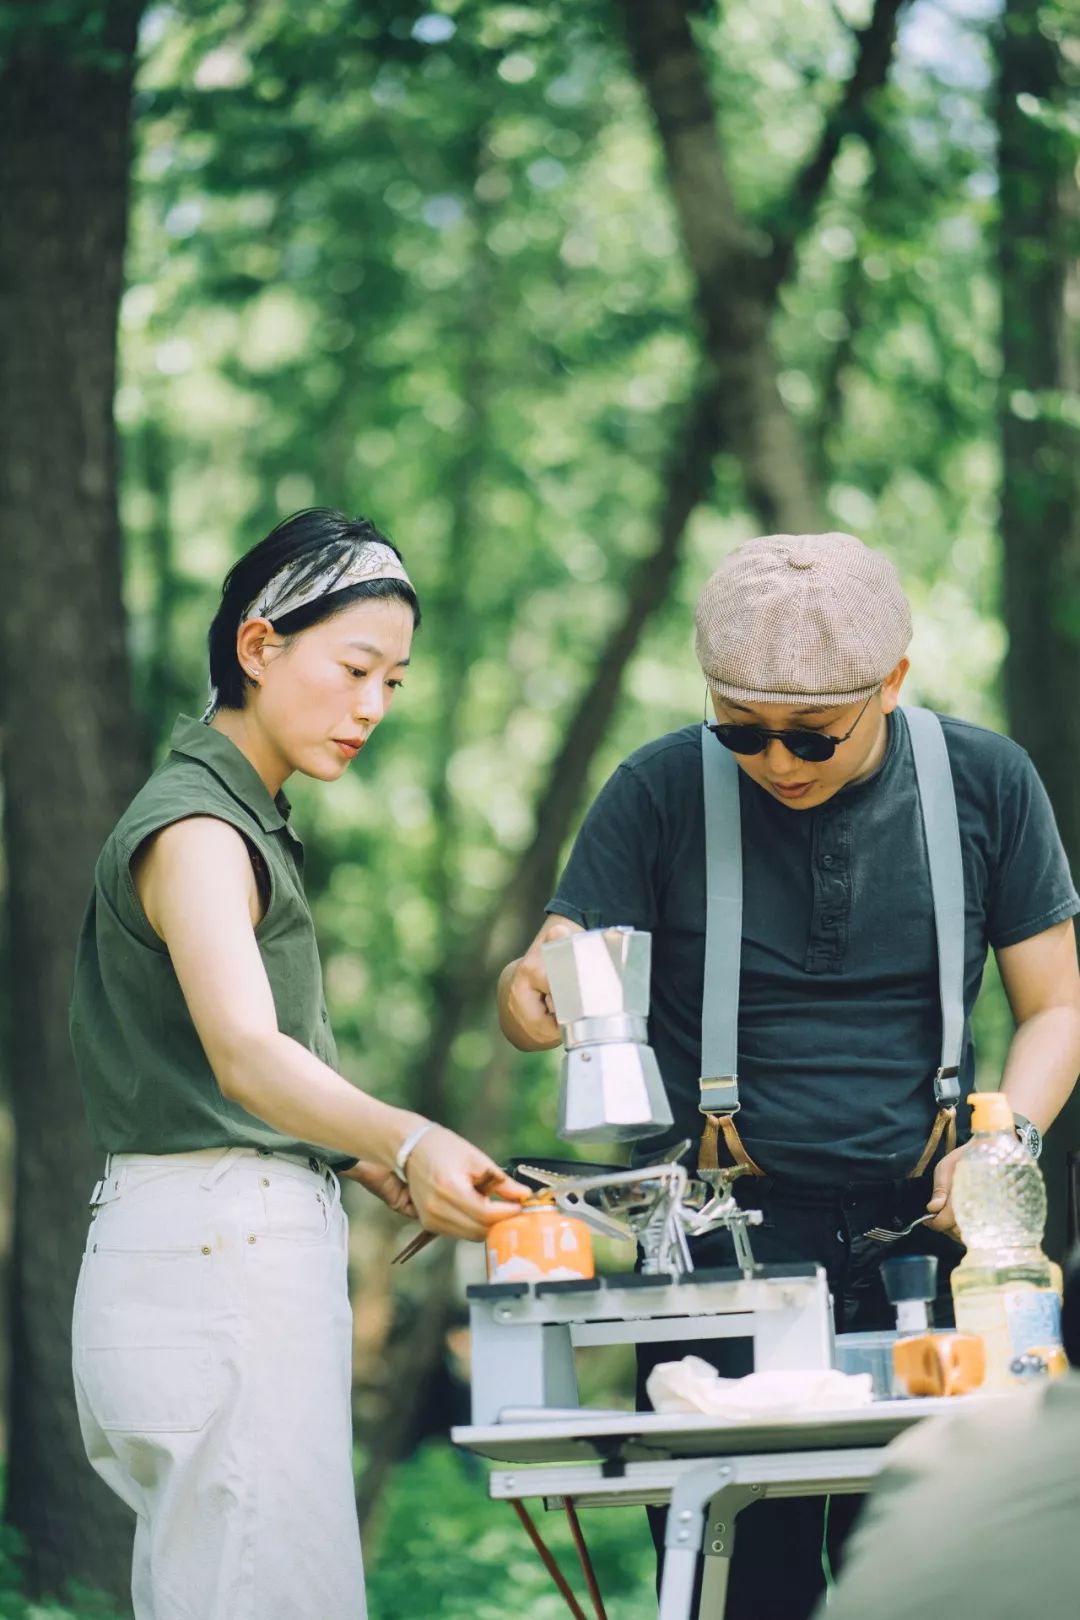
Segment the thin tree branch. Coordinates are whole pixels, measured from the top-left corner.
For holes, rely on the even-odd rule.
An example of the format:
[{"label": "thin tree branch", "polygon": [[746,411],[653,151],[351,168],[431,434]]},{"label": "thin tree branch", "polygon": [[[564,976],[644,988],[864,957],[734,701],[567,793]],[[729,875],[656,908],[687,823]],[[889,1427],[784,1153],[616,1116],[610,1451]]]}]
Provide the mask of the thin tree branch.
[{"label": "thin tree branch", "polygon": [[897,36],[900,15],[911,0],[876,0],[868,26],[856,32],[857,47],[853,71],[823,125],[818,144],[797,175],[777,216],[777,225],[772,229],[773,247],[768,263],[766,289],[772,301],[791,273],[798,242],[807,229],[826,188],[843,138],[852,133],[866,133],[872,95],[886,83]]},{"label": "thin tree branch", "polygon": [[820,503],[794,423],[779,397],[769,331],[771,301],[762,295],[762,266],[753,235],[738,214],[727,175],[706,66],[693,33],[688,0],[618,0],[633,67],[648,101],[660,137],[674,205],[696,289],[696,301],[706,353],[719,383],[719,417],[723,436],[741,462],[748,499],[766,525],[794,532],[820,527]]}]

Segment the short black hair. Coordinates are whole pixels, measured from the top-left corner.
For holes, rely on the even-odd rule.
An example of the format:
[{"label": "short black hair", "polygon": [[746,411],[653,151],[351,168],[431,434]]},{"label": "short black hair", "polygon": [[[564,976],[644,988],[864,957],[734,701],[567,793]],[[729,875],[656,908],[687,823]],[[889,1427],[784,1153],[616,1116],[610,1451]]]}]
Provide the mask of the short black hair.
[{"label": "short black hair", "polygon": [[[250,682],[236,656],[236,634],[246,608],[257,599],[271,578],[286,564],[309,561],[313,574],[340,559],[343,568],[358,544],[373,542],[388,546],[401,561],[401,551],[371,522],[364,517],[350,518],[335,509],[318,507],[302,510],[285,519],[231,567],[223,584],[221,602],[208,632],[210,679],[217,692],[217,708],[242,709]],[[278,634],[296,635],[361,600],[400,600],[412,610],[415,629],[422,623],[418,595],[407,582],[395,579],[377,579],[348,584],[272,621]]]}]

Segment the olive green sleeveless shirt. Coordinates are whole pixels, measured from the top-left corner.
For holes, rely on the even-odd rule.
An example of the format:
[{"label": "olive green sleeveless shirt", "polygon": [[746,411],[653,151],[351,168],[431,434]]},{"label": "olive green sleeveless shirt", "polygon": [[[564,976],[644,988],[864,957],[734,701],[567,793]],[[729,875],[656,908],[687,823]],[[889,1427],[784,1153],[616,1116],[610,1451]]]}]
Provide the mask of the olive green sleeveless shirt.
[{"label": "olive green sleeveless shirt", "polygon": [[356,1162],[339,1151],[291,1140],[222,1095],[192,1021],[165,944],[150,926],[136,893],[131,870],[132,857],[149,836],[175,821],[195,815],[216,817],[234,826],[261,860],[269,885],[269,904],[254,933],[274,998],[279,1028],[334,1068],[338,1057],[328,1020],[314,929],[302,882],[303,848],[288,824],[289,804],[282,793],[274,800],[252,765],[225,735],[183,716],[175,725],[168,756],[139,792],[107,840],[96,865],[94,885],[77,950],[70,1028],[93,1141],[106,1152],[173,1153],[213,1147],[245,1146],[319,1155],[338,1169]]}]

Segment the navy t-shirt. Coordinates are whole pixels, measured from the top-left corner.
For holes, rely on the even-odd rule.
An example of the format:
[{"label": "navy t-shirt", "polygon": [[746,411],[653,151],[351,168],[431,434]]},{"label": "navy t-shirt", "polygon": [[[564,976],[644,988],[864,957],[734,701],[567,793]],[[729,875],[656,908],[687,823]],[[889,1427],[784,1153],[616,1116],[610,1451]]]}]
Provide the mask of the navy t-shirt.
[{"label": "navy t-shirt", "polygon": [[[740,1134],[751,1156],[768,1175],[817,1183],[878,1181],[906,1177],[924,1147],[935,1113],[932,1079],[940,1061],[941,1021],[935,928],[925,844],[908,729],[901,710],[889,717],[886,756],[877,771],[816,808],[793,812],[740,772],[744,899],[739,1031]],[[630,925],[653,934],[650,1037],[676,1118],[672,1133],[640,1144],[645,1154],[683,1136],[699,1137],[703,1120],[698,1110],[706,887],[700,725],[691,725],[643,746],[618,767],[589,810],[548,910],[588,927]],[[957,799],[965,884],[965,1004],[969,1015],[978,993],[987,952],[1034,936],[1080,911],[1080,906],[1046,793],[1026,753],[1011,740],[967,722],[941,716]],[[973,1087],[975,1054],[968,1036],[960,1079],[962,1097]]]}]

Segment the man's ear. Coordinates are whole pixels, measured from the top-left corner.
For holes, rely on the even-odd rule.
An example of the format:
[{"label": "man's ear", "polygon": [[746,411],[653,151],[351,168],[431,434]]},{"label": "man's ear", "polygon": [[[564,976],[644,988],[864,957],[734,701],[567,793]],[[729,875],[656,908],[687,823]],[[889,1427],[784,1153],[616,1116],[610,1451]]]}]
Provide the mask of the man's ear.
[{"label": "man's ear", "polygon": [[896,708],[899,702],[901,688],[910,667],[910,662],[905,656],[890,673],[882,684],[881,699],[881,709],[884,714],[889,714]]}]

